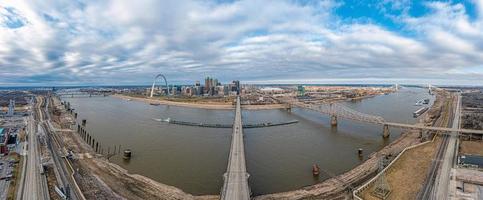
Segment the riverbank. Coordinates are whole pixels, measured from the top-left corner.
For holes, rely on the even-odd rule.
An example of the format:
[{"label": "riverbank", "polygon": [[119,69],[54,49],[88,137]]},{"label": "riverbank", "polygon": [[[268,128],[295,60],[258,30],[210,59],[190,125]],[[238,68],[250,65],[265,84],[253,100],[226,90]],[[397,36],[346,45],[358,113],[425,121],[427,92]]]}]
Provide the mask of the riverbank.
[{"label": "riverbank", "polygon": [[[120,98],[126,100],[133,100],[147,103],[152,104],[166,105],[183,107],[194,108],[206,109],[221,110],[230,110],[234,109],[234,106],[230,104],[211,104],[195,103],[179,102],[163,100],[156,99],[152,99],[137,97],[128,96],[119,94],[112,95],[112,96],[118,98]],[[261,110],[278,109],[282,109],[286,108],[286,105],[282,104],[272,104],[268,105],[242,105],[242,109],[251,110]]]},{"label": "riverbank", "polygon": [[[197,200],[213,200],[220,198],[216,195],[211,195],[195,196],[185,192],[181,189],[158,182],[144,176],[136,174],[132,174],[118,165],[110,162],[106,156],[99,152],[95,152],[93,148],[85,142],[77,131],[58,131],[55,133],[65,147],[71,151],[73,155],[72,164],[76,171],[74,177],[86,199],[137,199],[141,200],[150,199],[161,199],[176,200],[180,199]],[[53,98],[54,106],[57,110],[59,114],[52,123],[58,129],[73,122],[74,117],[64,109],[57,98]]]},{"label": "riverbank", "polygon": [[[366,161],[349,171],[332,178],[328,179],[321,183],[306,187],[296,190],[278,193],[263,195],[254,197],[255,200],[297,199],[346,199],[352,195],[349,190],[349,186],[356,187],[376,175],[379,161],[383,156],[387,156],[391,159],[393,159],[402,151],[407,147],[421,143],[421,139],[418,131],[413,130],[402,133],[400,137],[380,150],[370,155]],[[438,94],[436,98],[436,102],[432,106],[430,110],[427,114],[420,118],[418,124],[433,124],[439,118],[439,114],[443,108],[444,95]],[[438,113],[438,116],[436,117],[428,113]]]},{"label": "riverbank", "polygon": [[[120,184],[124,184],[128,186],[122,186],[127,188],[128,189],[124,188],[124,190],[134,190],[139,192],[139,193],[144,192],[136,186],[136,187],[130,185],[130,180],[128,180],[134,177],[129,177],[129,179],[125,180],[123,180],[127,175],[122,174],[125,173],[118,170],[116,169],[118,168],[112,168],[110,166],[104,166],[101,164],[95,163],[92,165],[96,165],[104,167],[110,168],[112,169],[106,169],[105,171],[99,172],[98,172],[100,175],[97,176],[104,176],[101,174],[105,173],[111,173],[111,171],[116,171],[116,175],[117,174],[121,177],[116,177],[112,178],[112,180],[116,180],[118,178],[122,180],[118,181],[119,182],[112,181],[115,183],[108,183],[111,184],[115,184],[119,185]],[[147,104],[147,108],[146,105],[143,106],[142,104],[132,102],[130,103],[122,100],[110,99],[105,99],[109,101],[105,101],[104,99],[98,101],[104,102],[108,102],[110,106],[112,104],[114,108],[118,108],[120,106],[125,106],[127,107],[132,105],[146,108],[148,109],[146,110],[151,110],[148,108],[155,108],[157,107],[152,107],[148,105]],[[374,130],[373,133],[374,135],[378,135],[379,136],[382,132],[382,126],[381,129]],[[174,195],[182,195],[178,198],[192,198],[188,196],[183,196],[183,194],[184,193],[178,194],[177,192],[173,192],[177,194]],[[97,121],[100,119],[95,119],[97,118],[90,116],[92,117],[87,117],[90,121]],[[280,181],[287,181],[285,180],[293,181],[297,179],[293,178],[295,179],[288,178],[284,178],[286,179],[280,179]],[[109,106],[105,104],[100,104],[102,108],[107,107],[105,106]],[[81,109],[79,108],[77,109],[81,112],[85,112],[85,109]],[[126,111],[129,113],[134,111],[131,110],[124,110],[125,113]],[[325,197],[315,196],[317,197],[311,197],[314,198],[324,198],[325,200]],[[70,135],[68,134],[72,135],[77,135],[75,133],[73,134],[72,134],[72,132],[68,133],[65,134]],[[81,114],[79,119],[86,118]],[[84,156],[83,155],[84,159],[89,159],[89,156]],[[99,107],[93,110],[96,111],[100,111]],[[212,192],[209,193],[215,194],[218,192],[216,191]],[[135,196],[135,199],[140,198],[138,194],[136,198]],[[117,119],[117,115],[114,115],[114,118]],[[91,123],[86,126],[90,127],[92,123]],[[310,196],[306,197],[301,197],[304,198],[311,198]],[[280,191],[288,191],[286,190],[277,190]],[[171,187],[167,185],[165,185],[163,186],[169,187]],[[341,189],[343,190],[344,188],[342,185]],[[166,192],[166,193],[170,193],[170,190]],[[209,112],[215,112],[213,111],[206,111]],[[106,150],[103,144],[104,150]],[[286,199],[292,199],[290,197]],[[277,182],[273,182],[276,184],[277,184]],[[123,189],[121,188],[120,190],[122,191]],[[280,111],[276,111],[274,112],[278,112]],[[305,127],[301,127],[302,129]],[[273,157],[275,156],[271,156],[269,157]],[[86,177],[84,176],[82,175],[82,177]],[[215,176],[211,176],[209,177],[213,177]],[[120,195],[123,196],[124,198],[124,195]],[[82,139],[81,142],[83,142]],[[337,184],[337,183],[338,182],[334,183]],[[356,184],[353,185],[356,186]],[[261,193],[260,191],[259,195]],[[96,100],[98,99],[93,99]],[[116,103],[118,104],[113,104]],[[203,116],[205,115],[200,115]],[[330,153],[330,148],[329,151]],[[280,151],[275,151],[278,152]],[[79,161],[82,162],[84,161]],[[250,179],[253,180],[255,179]],[[160,181],[163,182],[165,181]],[[298,184],[301,185],[303,184]],[[141,186],[144,187],[146,186]],[[147,186],[150,187],[152,186]],[[117,188],[116,191],[118,190]]]}]

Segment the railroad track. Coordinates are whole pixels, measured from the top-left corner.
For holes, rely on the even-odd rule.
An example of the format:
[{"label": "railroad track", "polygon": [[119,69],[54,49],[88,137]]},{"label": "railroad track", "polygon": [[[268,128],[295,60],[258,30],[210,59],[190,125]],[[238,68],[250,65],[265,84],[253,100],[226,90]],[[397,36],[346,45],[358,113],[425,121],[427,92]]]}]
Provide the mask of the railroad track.
[{"label": "railroad track", "polygon": [[[448,140],[450,136],[445,134],[446,135],[442,135],[442,140],[438,147],[437,153],[432,161],[429,172],[426,177],[423,187],[419,192],[417,196],[417,200],[426,200],[434,198],[435,186],[436,179],[438,175],[438,172],[441,167],[443,160],[448,144]],[[443,120],[437,120],[437,126],[441,126],[450,127],[454,114],[452,107],[454,99],[452,99],[451,103],[449,102],[446,103],[446,111],[447,115],[445,116]],[[436,131],[434,131],[434,137],[437,137]]]}]

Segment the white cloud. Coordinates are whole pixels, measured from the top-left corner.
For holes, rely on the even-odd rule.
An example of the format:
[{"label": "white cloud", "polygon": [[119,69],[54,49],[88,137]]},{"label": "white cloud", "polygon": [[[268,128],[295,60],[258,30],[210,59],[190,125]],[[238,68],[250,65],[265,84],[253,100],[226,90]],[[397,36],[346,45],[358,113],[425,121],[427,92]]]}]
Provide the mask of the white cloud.
[{"label": "white cloud", "polygon": [[[19,28],[13,29],[0,26],[0,76],[14,84],[33,83],[63,84],[96,83],[112,84],[135,83],[145,83],[155,73],[165,73],[170,80],[178,81],[201,79],[207,75],[215,75],[222,79],[261,80],[307,79],[322,80],[329,78],[348,79],[370,78],[363,80],[384,79],[445,79],[456,82],[466,79],[478,80],[483,76],[480,71],[464,70],[483,65],[483,18],[470,20],[463,5],[438,2],[426,3],[432,11],[420,17],[411,17],[407,11],[412,2],[405,0],[400,1],[386,0],[380,4],[379,9],[400,10],[402,14],[396,18],[410,34],[403,34],[375,24],[346,22],[332,12],[340,3],[332,1],[320,1],[304,4],[287,1],[262,1],[248,0],[219,4],[209,1],[176,0],[157,1],[153,0],[131,1],[110,0],[106,1],[45,1],[7,0],[0,3],[0,9],[7,7],[15,8],[28,23]],[[482,0],[475,0],[475,6],[483,10]]]}]

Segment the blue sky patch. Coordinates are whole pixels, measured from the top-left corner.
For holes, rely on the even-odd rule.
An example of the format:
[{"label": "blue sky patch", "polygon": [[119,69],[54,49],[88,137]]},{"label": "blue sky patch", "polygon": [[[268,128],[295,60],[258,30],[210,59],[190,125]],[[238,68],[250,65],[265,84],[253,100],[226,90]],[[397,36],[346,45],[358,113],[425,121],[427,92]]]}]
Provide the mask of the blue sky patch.
[{"label": "blue sky patch", "polygon": [[3,19],[2,21],[4,26],[8,27],[9,28],[14,29],[22,27],[28,23],[26,19],[19,14],[18,13],[16,9],[11,7],[3,7],[5,8],[0,8],[2,9],[1,14]]}]

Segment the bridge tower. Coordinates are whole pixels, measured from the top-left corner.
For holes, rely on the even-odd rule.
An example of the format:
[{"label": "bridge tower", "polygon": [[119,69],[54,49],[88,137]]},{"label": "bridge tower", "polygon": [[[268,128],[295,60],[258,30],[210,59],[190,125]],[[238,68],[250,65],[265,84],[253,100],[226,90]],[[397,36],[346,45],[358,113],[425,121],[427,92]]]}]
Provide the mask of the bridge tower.
[{"label": "bridge tower", "polygon": [[383,126],[383,138],[388,138],[390,136],[389,125],[385,124]]}]

